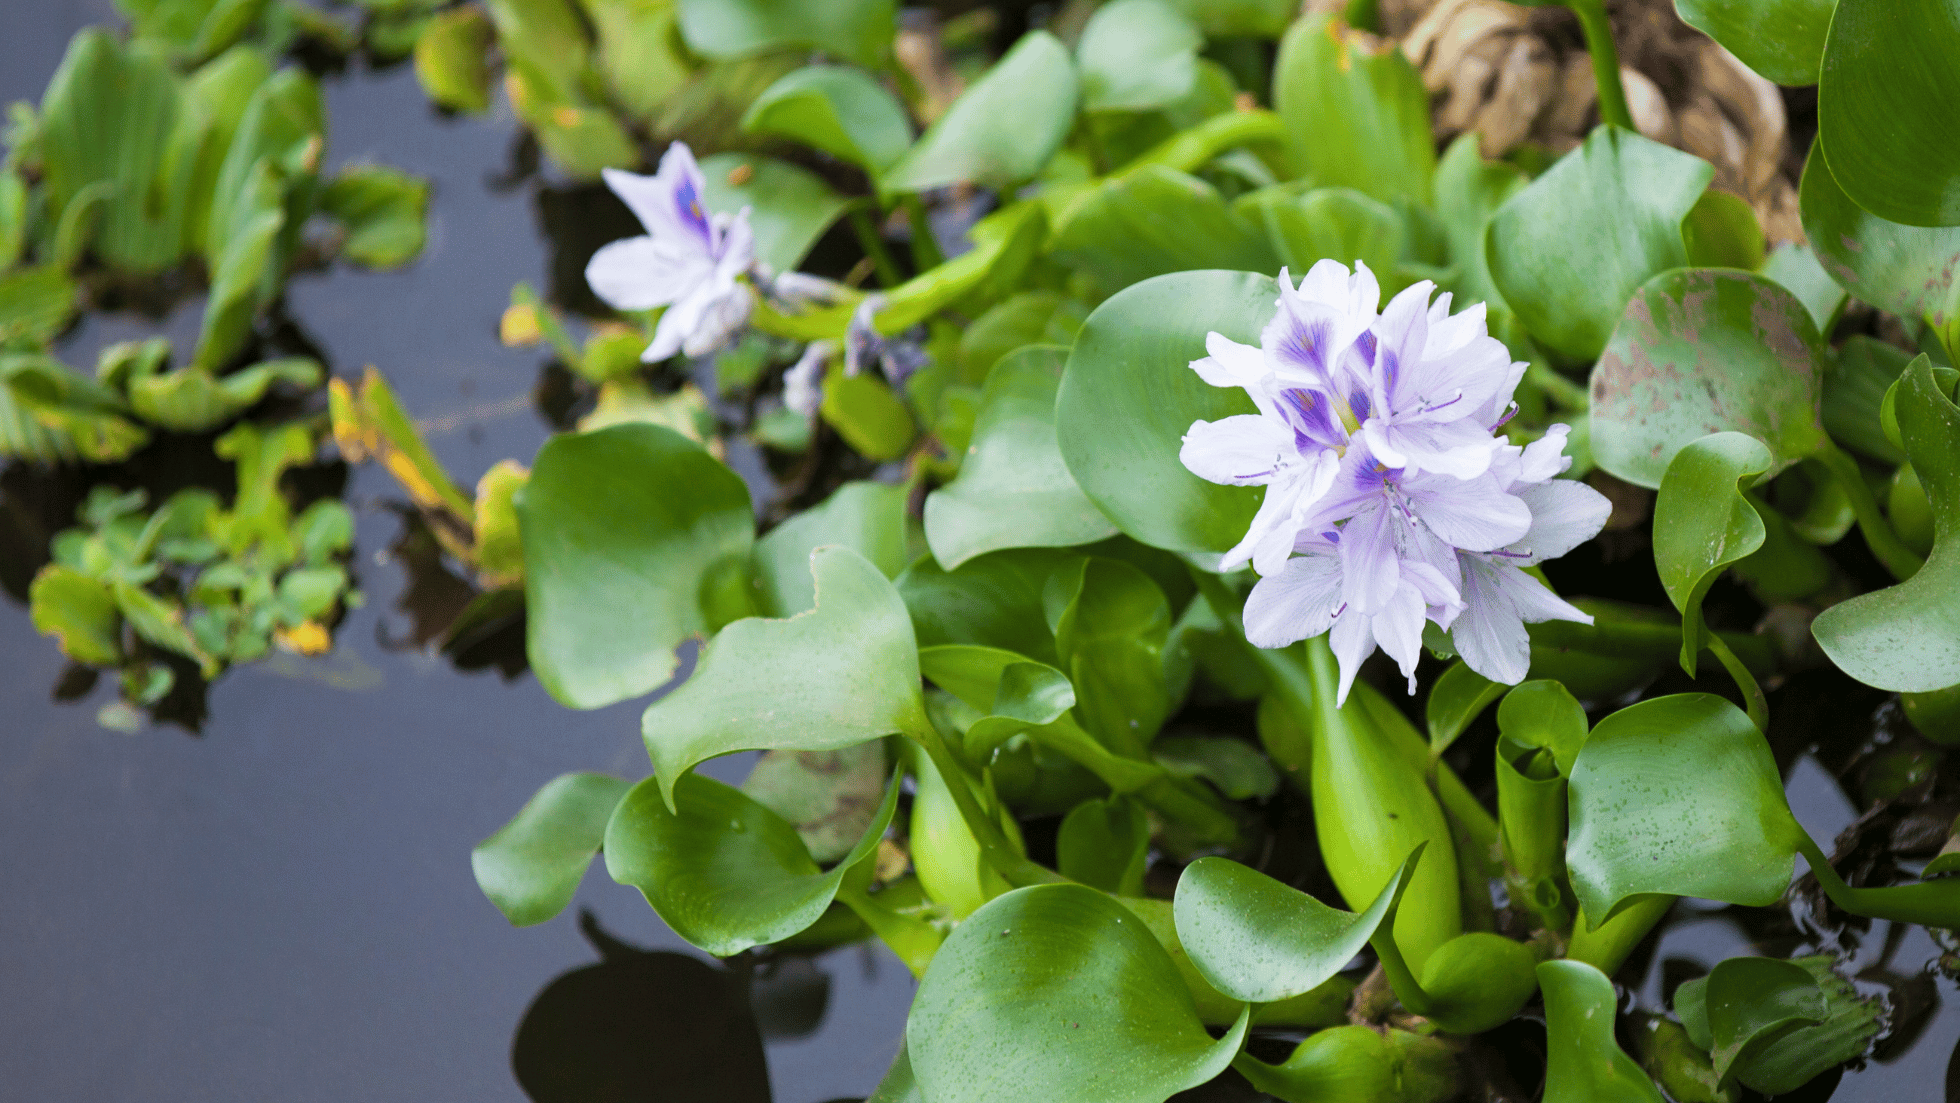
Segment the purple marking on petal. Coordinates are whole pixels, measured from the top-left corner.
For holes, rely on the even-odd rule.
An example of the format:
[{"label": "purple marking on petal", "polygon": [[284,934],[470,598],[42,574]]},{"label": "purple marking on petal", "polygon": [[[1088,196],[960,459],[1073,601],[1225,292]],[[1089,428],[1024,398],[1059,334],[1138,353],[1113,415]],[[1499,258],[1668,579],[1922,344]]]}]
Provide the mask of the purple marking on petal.
[{"label": "purple marking on petal", "polygon": [[684,177],[675,189],[675,201],[676,209],[683,223],[693,229],[705,240],[712,240],[711,230],[694,181]]},{"label": "purple marking on petal", "polygon": [[1386,349],[1382,351],[1381,362],[1385,392],[1392,394],[1397,389],[1399,381],[1400,363],[1399,355],[1392,349]]},{"label": "purple marking on petal", "polygon": [[1278,351],[1283,357],[1319,369],[1324,376],[1326,371],[1323,349],[1328,337],[1329,321],[1323,319],[1301,325],[1296,319],[1293,324],[1288,325]]},{"label": "purple marking on petal", "polygon": [[1360,357],[1363,363],[1369,368],[1373,367],[1376,357],[1378,341],[1371,329],[1363,332],[1357,339],[1353,347]]},{"label": "purple marking on petal", "polygon": [[1371,400],[1365,390],[1357,389],[1349,395],[1348,401],[1350,410],[1356,420],[1357,424],[1364,422],[1369,418],[1372,407]]},{"label": "purple marking on petal", "polygon": [[1340,540],[1340,534],[1338,529],[1330,529],[1319,534],[1330,543],[1338,545]]},{"label": "purple marking on petal", "polygon": [[1303,453],[1315,448],[1339,448],[1343,442],[1343,435],[1335,425],[1332,413],[1322,394],[1302,388],[1288,388],[1280,394],[1282,412],[1294,434],[1297,448]]}]

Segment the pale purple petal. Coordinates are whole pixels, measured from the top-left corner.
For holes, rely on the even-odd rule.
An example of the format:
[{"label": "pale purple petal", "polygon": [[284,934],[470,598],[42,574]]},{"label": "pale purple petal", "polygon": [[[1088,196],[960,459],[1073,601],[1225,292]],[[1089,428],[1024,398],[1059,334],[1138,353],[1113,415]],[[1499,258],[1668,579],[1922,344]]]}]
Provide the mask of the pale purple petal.
[{"label": "pale purple petal", "polygon": [[784,373],[784,406],[805,417],[813,417],[820,411],[822,398],[822,383],[827,364],[836,349],[829,341],[813,341],[806,348],[799,360]]},{"label": "pale purple petal", "polygon": [[[1400,567],[1406,587],[1412,587],[1426,609],[1429,617],[1446,629],[1465,606],[1455,582],[1429,563],[1418,560],[1403,558]],[[1460,578],[1460,570],[1450,572]]]},{"label": "pale purple petal", "polygon": [[1358,613],[1351,608],[1336,618],[1329,635],[1329,643],[1337,659],[1339,668],[1339,685],[1337,695],[1337,706],[1345,703],[1354,680],[1364,662],[1376,650],[1370,617]]},{"label": "pale purple petal", "polygon": [[1179,458],[1185,467],[1207,481],[1225,485],[1262,485],[1270,482],[1297,459],[1292,436],[1285,427],[1258,415],[1233,415],[1215,422],[1195,421],[1184,436]]},{"label": "pale purple petal", "polygon": [[1398,588],[1386,606],[1372,617],[1371,630],[1382,650],[1394,659],[1408,683],[1408,692],[1413,695],[1417,689],[1415,672],[1420,656],[1425,610],[1424,603],[1415,586],[1404,584]]},{"label": "pale purple petal", "polygon": [[1360,612],[1371,614],[1386,608],[1401,584],[1400,559],[1395,530],[1396,520],[1393,509],[1385,501],[1366,506],[1341,529],[1340,550],[1346,584],[1345,595],[1349,603]]},{"label": "pale purple petal", "polygon": [[598,249],[588,263],[585,274],[588,283],[599,298],[617,310],[645,310],[675,302],[712,274],[706,256],[690,261],[677,257],[650,237],[642,236],[612,242]]},{"label": "pale purple petal", "polygon": [[707,355],[733,342],[746,326],[754,308],[754,294],[746,284],[730,282],[710,298],[699,320],[683,341],[681,351],[690,357]]},{"label": "pale purple petal", "polygon": [[1494,564],[1493,576],[1519,617],[1528,624],[1556,620],[1570,621],[1591,625],[1595,619],[1561,598],[1548,587],[1526,571],[1504,564]]},{"label": "pale purple petal", "polygon": [[1516,568],[1491,563],[1479,557],[1465,556],[1463,567],[1465,610],[1456,619],[1449,634],[1458,652],[1470,668],[1497,683],[1516,684],[1524,679],[1530,666],[1529,639],[1520,616],[1497,578],[1504,573],[1523,576]]},{"label": "pale purple petal", "polygon": [[1500,490],[1489,475],[1465,481],[1442,476],[1427,475],[1404,481],[1402,489],[1412,511],[1438,537],[1452,546],[1469,551],[1487,552],[1506,547],[1523,537],[1532,524],[1532,513],[1523,501]]},{"label": "pale purple petal", "polygon": [[1372,418],[1361,427],[1371,448],[1384,465],[1406,469],[1411,475],[1432,471],[1461,479],[1474,479],[1490,468],[1493,453],[1504,443],[1486,428],[1468,419],[1444,423],[1417,421],[1395,423],[1379,418]]},{"label": "pale purple petal", "polygon": [[1280,648],[1329,630],[1339,609],[1341,580],[1338,560],[1322,556],[1305,556],[1291,559],[1280,572],[1262,578],[1248,595],[1243,616],[1247,641],[1261,648]]},{"label": "pale purple petal", "polygon": [[1525,487],[1515,495],[1531,512],[1531,526],[1509,551],[1517,554],[1509,559],[1518,565],[1525,566],[1560,557],[1600,533],[1611,513],[1611,502],[1593,488],[1575,480],[1557,479],[1538,485]]},{"label": "pale purple petal", "polygon": [[1424,351],[1425,358],[1432,359],[1444,356],[1468,346],[1471,342],[1487,336],[1487,309],[1484,303],[1477,303],[1454,315],[1447,314],[1452,297],[1446,292],[1438,297],[1431,308],[1430,325]]},{"label": "pale purple petal", "polygon": [[1554,424],[1539,440],[1526,445],[1522,451],[1516,481],[1522,483],[1541,483],[1554,478],[1571,467],[1572,460],[1563,454],[1571,428],[1563,424]]},{"label": "pale purple petal", "polygon": [[686,238],[698,243],[703,253],[712,252],[717,242],[704,204],[704,179],[686,143],[675,141],[663,155],[655,175],[645,176],[614,169],[602,169],[602,177],[609,188],[623,201],[652,236]]},{"label": "pale purple petal", "polygon": [[720,243],[720,254],[716,264],[717,274],[731,280],[746,273],[755,265],[753,232],[750,222],[751,208],[746,206],[733,215],[714,214],[714,222]]},{"label": "pale purple petal", "polygon": [[1207,357],[1191,361],[1190,366],[1206,383],[1220,388],[1241,387],[1249,390],[1260,385],[1267,373],[1263,354],[1259,348],[1233,341],[1216,332],[1210,332],[1206,339]]}]

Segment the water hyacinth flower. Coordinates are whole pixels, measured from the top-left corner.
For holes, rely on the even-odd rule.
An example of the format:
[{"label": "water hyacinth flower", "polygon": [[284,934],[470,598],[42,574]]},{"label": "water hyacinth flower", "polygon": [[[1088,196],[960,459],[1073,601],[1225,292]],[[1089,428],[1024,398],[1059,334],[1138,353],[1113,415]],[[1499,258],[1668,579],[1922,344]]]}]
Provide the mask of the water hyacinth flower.
[{"label": "water hyacinth flower", "polygon": [[642,360],[656,362],[680,353],[700,357],[726,345],[745,327],[755,305],[754,291],[742,280],[755,269],[754,240],[747,207],[736,213],[709,212],[704,205],[704,178],[687,144],[672,142],[652,177],[605,168],[604,181],[640,221],[647,234],[610,243],[595,252],[585,271],[588,282],[601,299],[622,312],[666,306]]},{"label": "water hyacinth flower", "polygon": [[1529,664],[1525,621],[1587,618],[1521,569],[1564,553],[1599,532],[1608,511],[1604,497],[1579,483],[1552,481],[1569,466],[1563,425],[1522,449],[1495,434],[1512,411],[1512,395],[1525,367],[1487,333],[1481,304],[1451,316],[1447,294],[1430,301],[1434,285],[1418,282],[1374,315],[1378,291],[1368,270],[1322,261],[1295,290],[1282,272],[1278,310],[1256,350],[1210,333],[1206,358],[1191,365],[1208,383],[1246,388],[1261,412],[1192,426],[1180,455],[1188,468],[1214,482],[1269,487],[1246,538],[1225,557],[1225,570],[1250,561],[1261,576],[1244,609],[1248,641],[1278,648],[1326,632],[1339,661],[1343,701],[1362,662],[1379,647],[1396,660],[1412,691],[1425,621],[1450,631],[1468,665],[1496,681],[1520,682]]}]

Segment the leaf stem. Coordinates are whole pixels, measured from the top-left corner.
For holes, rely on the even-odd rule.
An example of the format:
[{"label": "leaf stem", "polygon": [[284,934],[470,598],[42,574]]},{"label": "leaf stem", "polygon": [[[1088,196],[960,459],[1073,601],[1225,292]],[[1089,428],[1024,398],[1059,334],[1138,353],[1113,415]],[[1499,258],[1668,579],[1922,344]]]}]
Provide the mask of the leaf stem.
[{"label": "leaf stem", "polygon": [[1555,406],[1571,412],[1584,412],[1590,409],[1590,396],[1586,386],[1570,379],[1548,365],[1540,362],[1533,362],[1527,369],[1524,379],[1538,387]]},{"label": "leaf stem", "polygon": [[863,206],[852,206],[848,216],[852,229],[866,255],[872,260],[875,271],[882,287],[889,289],[903,282],[903,278],[886,246],[876,223]]},{"label": "leaf stem", "polygon": [[1759,731],[1766,733],[1769,721],[1768,707],[1765,695],[1748,667],[1737,657],[1722,637],[1703,626],[1703,643],[1717,657],[1744,695],[1747,714]]},{"label": "leaf stem", "polygon": [[1345,22],[1351,27],[1379,34],[1379,0],[1348,0],[1344,15]]},{"label": "leaf stem", "polygon": [[1619,71],[1619,59],[1612,35],[1611,25],[1602,0],[1565,0],[1565,4],[1579,19],[1593,67],[1598,91],[1598,103],[1601,122],[1635,131]]},{"label": "leaf stem", "polygon": [[1939,878],[1910,884],[1870,888],[1853,888],[1843,881],[1819,847],[1804,833],[1797,844],[1827,897],[1846,911],[1860,916],[1941,928],[1960,927],[1960,878]]},{"label": "leaf stem", "polygon": [[1027,858],[1012,845],[990,815],[982,809],[972,792],[967,771],[952,754],[935,726],[927,719],[904,732],[925,751],[945,782],[966,825],[991,865],[1009,884],[1019,887],[1036,884],[1062,882],[1066,879]]},{"label": "leaf stem", "polygon": [[1677,897],[1663,894],[1641,895],[1594,930],[1589,930],[1583,906],[1577,910],[1572,936],[1565,957],[1591,965],[1611,977],[1641,941],[1671,909]]},{"label": "leaf stem", "polygon": [[1909,580],[1924,564],[1924,559],[1904,544],[1882,512],[1855,459],[1827,439],[1815,456],[1835,477],[1846,493],[1860,529],[1873,553],[1894,577],[1901,581]]},{"label": "leaf stem", "polygon": [[900,198],[900,205],[906,212],[911,231],[911,247],[915,268],[920,275],[944,263],[944,258],[933,236],[927,212],[917,193],[907,193]]}]

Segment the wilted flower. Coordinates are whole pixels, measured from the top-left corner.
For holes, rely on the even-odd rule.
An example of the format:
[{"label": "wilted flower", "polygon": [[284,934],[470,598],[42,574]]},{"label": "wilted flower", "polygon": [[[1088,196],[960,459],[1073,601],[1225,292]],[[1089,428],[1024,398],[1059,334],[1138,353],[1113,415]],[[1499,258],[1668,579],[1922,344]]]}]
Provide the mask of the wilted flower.
[{"label": "wilted flower", "polygon": [[597,296],[618,310],[644,310],[666,305],[643,360],[660,361],[680,352],[699,357],[726,345],[746,324],[756,302],[753,290],[742,280],[754,267],[754,241],[746,208],[734,214],[708,212],[704,205],[704,180],[687,144],[676,141],[664,153],[656,175],[649,177],[611,169],[602,172],[606,183],[632,211],[648,233],[608,244],[596,252],[586,268],[586,277]]},{"label": "wilted flower", "polygon": [[823,398],[822,383],[827,364],[836,350],[832,342],[819,340],[810,342],[797,362],[785,371],[783,398],[786,407],[805,417],[812,417],[819,412]]},{"label": "wilted flower", "polygon": [[1250,560],[1261,575],[1244,609],[1248,641],[1278,648],[1327,631],[1340,664],[1343,701],[1362,662],[1379,646],[1397,661],[1412,690],[1425,621],[1451,631],[1468,665],[1496,681],[1519,682],[1529,665],[1524,621],[1586,618],[1519,568],[1560,555],[1597,532],[1605,521],[1605,499],[1583,484],[1550,481],[1565,469],[1563,425],[1526,449],[1510,445],[1494,433],[1512,411],[1512,393],[1524,370],[1486,330],[1482,305],[1450,316],[1448,294],[1430,302],[1433,286],[1424,281],[1404,291],[1376,318],[1373,275],[1323,260],[1294,293],[1282,272],[1279,309],[1257,350],[1209,334],[1206,358],[1191,365],[1211,384],[1246,388],[1261,413],[1193,424],[1180,453],[1187,467],[1213,482],[1268,486],[1267,496],[1245,539],[1224,557],[1226,570]]},{"label": "wilted flower", "polygon": [[854,377],[868,365],[877,364],[891,385],[899,386],[930,360],[920,343],[924,328],[916,326],[910,331],[889,337],[879,333],[874,323],[876,313],[884,308],[889,299],[884,294],[872,294],[863,299],[853,313],[844,339],[845,373]]}]

